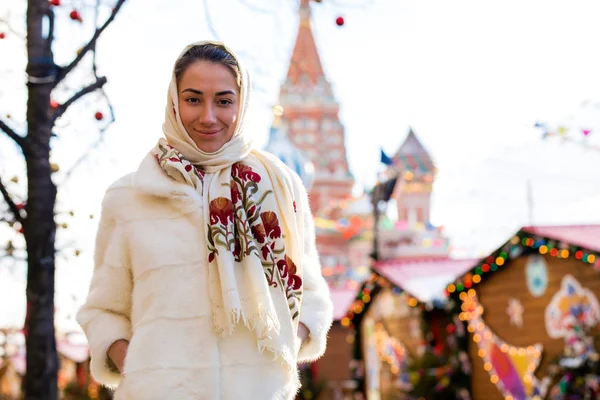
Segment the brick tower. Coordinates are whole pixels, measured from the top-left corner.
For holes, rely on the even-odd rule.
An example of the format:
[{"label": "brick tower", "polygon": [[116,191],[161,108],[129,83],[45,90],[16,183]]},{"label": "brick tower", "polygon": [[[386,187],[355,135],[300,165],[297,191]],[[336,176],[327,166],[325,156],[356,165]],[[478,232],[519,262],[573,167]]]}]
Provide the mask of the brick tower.
[{"label": "brick tower", "polygon": [[281,88],[280,95],[280,104],[283,108],[281,124],[295,145],[309,157],[315,168],[315,179],[309,194],[313,213],[317,215],[324,213],[331,204],[350,197],[354,184],[354,180],[349,170],[346,154],[344,130],[338,118],[339,106],[333,95],[331,87],[325,76],[312,31],[309,0],[300,0],[300,20],[298,33],[286,79]]},{"label": "brick tower", "polygon": [[428,223],[430,219],[430,209],[433,179],[434,180],[436,169],[430,155],[418,139],[411,127],[404,142],[397,151],[393,157],[393,168],[403,176],[402,184],[398,185],[392,197],[395,199],[398,207],[398,220],[408,222],[409,226],[413,226],[418,223]]}]

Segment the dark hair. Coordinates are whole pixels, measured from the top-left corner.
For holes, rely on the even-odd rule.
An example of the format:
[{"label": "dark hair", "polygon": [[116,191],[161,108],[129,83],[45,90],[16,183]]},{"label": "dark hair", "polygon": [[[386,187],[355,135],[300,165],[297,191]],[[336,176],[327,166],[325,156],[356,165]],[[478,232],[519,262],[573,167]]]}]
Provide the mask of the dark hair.
[{"label": "dark hair", "polygon": [[241,88],[241,82],[242,78],[240,68],[238,63],[234,56],[221,45],[206,43],[208,44],[196,45],[191,48],[176,62],[174,71],[177,82],[178,82],[183,74],[190,65],[198,61],[208,61],[224,65],[231,70],[237,82],[238,88]]}]

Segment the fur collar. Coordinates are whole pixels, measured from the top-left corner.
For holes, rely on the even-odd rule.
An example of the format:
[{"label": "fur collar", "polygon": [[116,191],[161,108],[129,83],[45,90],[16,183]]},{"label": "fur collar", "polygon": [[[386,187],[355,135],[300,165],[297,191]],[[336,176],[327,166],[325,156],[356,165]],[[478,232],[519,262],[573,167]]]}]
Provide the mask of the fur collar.
[{"label": "fur collar", "polygon": [[151,196],[170,199],[183,213],[188,213],[202,206],[202,196],[192,187],[188,185],[174,180],[167,175],[158,164],[154,156],[149,153],[143,160],[132,177],[132,186],[142,193]]}]

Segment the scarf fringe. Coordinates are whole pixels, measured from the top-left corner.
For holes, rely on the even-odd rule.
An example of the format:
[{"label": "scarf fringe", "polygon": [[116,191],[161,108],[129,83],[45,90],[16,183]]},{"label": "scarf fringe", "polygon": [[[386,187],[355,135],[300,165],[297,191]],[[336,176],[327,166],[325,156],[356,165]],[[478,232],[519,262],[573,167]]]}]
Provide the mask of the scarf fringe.
[{"label": "scarf fringe", "polygon": [[281,329],[278,318],[275,311],[264,311],[255,315],[250,318],[245,317],[243,311],[238,308],[229,310],[227,321],[228,326],[226,327],[219,323],[218,318],[218,313],[213,312],[213,320],[215,331],[222,336],[226,332],[230,335],[234,332],[235,326],[242,322],[249,330],[257,333],[257,337],[262,339],[265,338],[271,339],[274,332],[277,336]]},{"label": "scarf fringe", "polygon": [[[279,335],[281,329],[278,323],[278,319],[274,313],[264,312],[257,314],[251,318],[246,318],[241,309],[233,309],[229,311],[228,327],[221,326],[217,322],[217,313],[213,313],[215,331],[221,336],[227,334],[231,335],[234,331],[235,327],[241,320],[248,329],[257,333],[257,350],[260,355],[267,351],[273,353],[273,361],[279,360],[289,374],[295,388],[299,388],[301,384],[298,374],[295,355],[287,347],[277,348],[264,342],[273,338],[273,333]],[[262,332],[257,332],[257,328],[263,326]]]}]

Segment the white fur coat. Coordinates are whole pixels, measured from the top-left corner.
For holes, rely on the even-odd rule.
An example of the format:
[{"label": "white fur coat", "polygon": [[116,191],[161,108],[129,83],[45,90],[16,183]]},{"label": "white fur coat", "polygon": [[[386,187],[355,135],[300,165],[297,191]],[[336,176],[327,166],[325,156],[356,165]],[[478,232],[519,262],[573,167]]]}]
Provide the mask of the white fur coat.
[{"label": "white fur coat", "polygon": [[[87,300],[76,317],[88,337],[91,354],[91,371],[94,378],[105,385],[116,387],[115,399],[175,400],[275,400],[292,398],[298,389],[294,375],[289,373],[270,352],[258,353],[254,335],[241,323],[231,336],[219,337],[214,331],[207,284],[207,245],[203,228],[204,220],[200,195],[189,186],[177,182],[166,176],[153,157],[148,156],[135,173],[125,176],[110,187],[106,194],[96,242],[95,267]],[[314,228],[305,189],[297,178],[294,193],[304,211],[298,214],[305,228],[303,279],[304,287],[300,319],[310,330],[310,339],[297,349],[297,362],[311,361],[321,356],[325,350],[327,334],[332,321],[332,306],[327,285],[322,276],[315,244]],[[107,350],[118,338],[130,341],[123,374],[114,373],[107,366]]]}]

